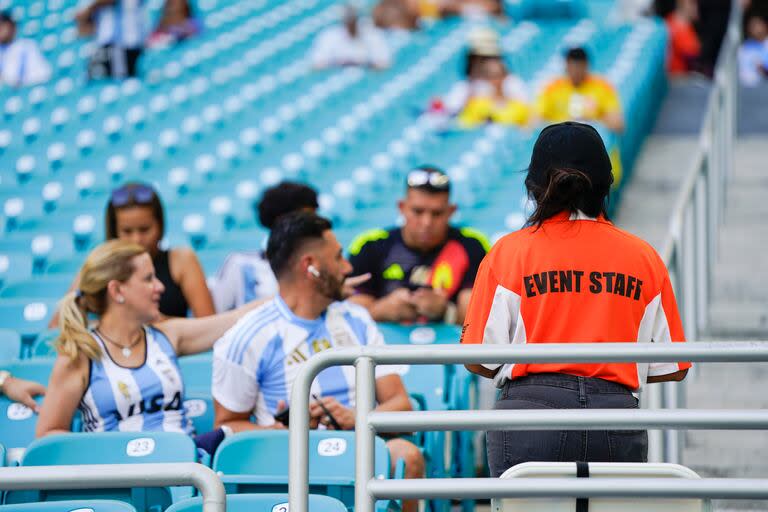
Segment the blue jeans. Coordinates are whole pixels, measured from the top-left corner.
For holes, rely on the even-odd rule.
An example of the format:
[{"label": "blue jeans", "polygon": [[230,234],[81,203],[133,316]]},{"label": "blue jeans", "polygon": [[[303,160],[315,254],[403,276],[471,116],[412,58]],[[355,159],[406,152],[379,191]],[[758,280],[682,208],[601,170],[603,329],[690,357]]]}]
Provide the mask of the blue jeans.
[{"label": "blue jeans", "polygon": [[[487,450],[491,476],[498,477],[509,468],[517,464],[530,461],[545,462],[567,461],[602,462],[647,462],[647,434],[646,430],[598,431],[552,431],[487,431]],[[494,409],[605,409],[638,408],[638,401],[627,388],[619,384],[598,378],[580,377],[564,374],[551,373],[533,375],[508,381],[503,388]]]}]

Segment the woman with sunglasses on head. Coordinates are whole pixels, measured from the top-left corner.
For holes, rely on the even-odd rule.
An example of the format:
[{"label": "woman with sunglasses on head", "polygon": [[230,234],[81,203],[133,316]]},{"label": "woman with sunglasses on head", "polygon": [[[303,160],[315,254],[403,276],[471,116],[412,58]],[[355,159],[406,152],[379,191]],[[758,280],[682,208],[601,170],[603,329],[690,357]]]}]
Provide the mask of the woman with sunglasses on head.
[{"label": "woman with sunglasses on head", "polygon": [[[191,248],[181,247],[167,250],[161,249],[159,245],[165,231],[165,217],[163,207],[159,197],[151,186],[141,183],[129,183],[113,190],[107,207],[105,222],[106,240],[120,239],[133,242],[143,247],[151,257],[157,277],[164,287],[159,306],[160,314],[164,317],[187,317],[189,312],[196,317],[208,316],[215,313],[212,297],[207,286],[204,273],[195,253]],[[56,327],[59,319],[55,315],[49,327]]]},{"label": "woman with sunglasses on head", "polygon": [[[208,351],[213,345],[239,318],[259,304],[252,302],[231,312],[199,319],[176,318],[163,320],[159,308],[164,287],[156,275],[150,254],[143,246],[124,240],[111,240],[91,251],[81,270],[78,288],[63,299],[59,317],[61,333],[55,344],[58,354],[50,379],[49,389],[37,423],[37,437],[69,430],[73,415],[78,408],[83,413],[84,431],[164,431],[194,434],[193,426],[184,409],[184,384],[176,357]],[[195,437],[198,445],[210,453],[225,435],[222,430]],[[89,316],[97,319],[89,325]]]},{"label": "woman with sunglasses on head", "polygon": [[[620,342],[666,344],[686,341],[666,266],[652,247],[644,241],[615,227],[607,218],[607,201],[613,180],[611,162],[602,139],[592,126],[568,121],[544,128],[535,144],[525,184],[536,206],[525,227],[500,239],[484,259],[477,274],[462,334],[462,343],[473,344],[593,343]],[[637,409],[636,392],[647,383],[683,380],[691,363],[565,363],[543,364],[467,364],[467,370],[493,380],[501,390],[495,409]],[[498,477],[513,465],[525,462],[645,462],[647,458],[647,435],[644,430],[552,431],[488,431],[487,448],[491,476]]]}]

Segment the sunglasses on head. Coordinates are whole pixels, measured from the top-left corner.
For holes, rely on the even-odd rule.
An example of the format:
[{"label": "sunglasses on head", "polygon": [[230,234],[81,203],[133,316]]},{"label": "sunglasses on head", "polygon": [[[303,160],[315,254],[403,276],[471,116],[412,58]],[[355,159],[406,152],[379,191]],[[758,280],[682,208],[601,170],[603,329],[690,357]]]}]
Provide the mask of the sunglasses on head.
[{"label": "sunglasses on head", "polygon": [[449,176],[438,171],[421,169],[414,169],[407,175],[407,183],[408,187],[429,187],[441,191],[450,189],[450,180]]},{"label": "sunglasses on head", "polygon": [[146,205],[150,204],[155,199],[155,193],[153,189],[146,185],[127,185],[114,190],[112,193],[110,201],[113,207],[119,208],[129,204]]}]

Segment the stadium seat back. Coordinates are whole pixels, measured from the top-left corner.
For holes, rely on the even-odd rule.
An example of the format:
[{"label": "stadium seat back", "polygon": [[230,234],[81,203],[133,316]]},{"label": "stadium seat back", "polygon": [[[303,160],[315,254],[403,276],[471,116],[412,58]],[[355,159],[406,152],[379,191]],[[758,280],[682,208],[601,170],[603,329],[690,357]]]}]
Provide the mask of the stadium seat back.
[{"label": "stadium seat back", "polygon": [[51,300],[27,299],[0,299],[0,316],[3,320],[3,327],[17,331],[21,335],[23,344],[31,344],[40,332],[44,331],[56,307],[55,301]]},{"label": "stadium seat back", "polygon": [[54,502],[42,502],[19,504],[10,504],[0,507],[3,512],[136,512],[136,508],[129,504],[124,502],[112,500],[104,500],[89,499],[85,500],[70,500]]},{"label": "stadium seat back", "polygon": [[[619,510],[623,512],[644,512],[650,510],[657,512],[701,512],[709,510],[708,502],[698,499],[625,498],[589,498],[589,512],[613,512]],[[589,463],[589,478],[629,478],[633,479],[652,478],[682,478],[695,479],[700,478],[695,472],[681,465],[662,463]],[[521,498],[519,499],[494,499],[491,506],[492,512],[572,512],[576,507],[574,498]],[[515,466],[507,470],[500,478],[576,478],[576,464],[571,462],[527,462]]]},{"label": "stadium seat back", "polygon": [[196,433],[200,434],[212,431],[214,428],[214,415],[213,400],[209,392],[197,392],[191,391],[185,393],[184,406],[188,417],[193,423]]},{"label": "stadium seat back", "polygon": [[[288,431],[266,431],[241,432],[225,440],[217,450],[213,464],[214,471],[220,472],[229,492],[241,493],[256,492],[287,492],[289,457],[289,440]],[[354,503],[355,448],[354,431],[310,431],[309,446],[309,474],[310,492],[332,496],[349,506]],[[377,437],[375,448],[375,476],[383,478],[389,477],[390,471],[389,453],[384,440]]]},{"label": "stadium seat back", "polygon": [[[37,416],[32,410],[24,405],[10,401],[6,396],[0,396],[0,442],[6,447],[6,460],[9,465],[15,465],[19,462],[27,446],[34,440]],[[36,382],[47,385],[49,376],[53,366],[53,358],[41,358],[33,360],[25,360],[17,361],[8,368],[15,377]],[[42,397],[37,397],[36,401],[42,404]]]},{"label": "stadium seat back", "polygon": [[[64,434],[37,439],[29,446],[22,459],[22,466],[76,465],[87,464],[127,464],[187,462],[196,462],[197,454],[195,444],[189,436],[180,433],[158,432],[107,432],[103,433],[86,433]],[[57,501],[80,498],[97,499],[113,499],[130,503],[139,510],[156,511],[161,512],[173,502],[193,495],[193,489],[186,488],[147,488],[119,489],[18,491],[7,493],[6,503],[27,503],[33,501]]]},{"label": "stadium seat back", "polygon": [[8,284],[0,292],[0,298],[15,298],[42,299],[56,301],[65,295],[72,281],[72,277],[68,275],[66,276],[38,276],[33,279],[24,280]]},{"label": "stadium seat back", "polygon": [[[288,512],[288,494],[240,494],[227,496],[227,512]],[[313,512],[347,512],[346,506],[338,500],[327,496],[309,494],[309,509]],[[165,512],[202,512],[202,497],[196,497],[176,503]]]},{"label": "stadium seat back", "polygon": [[18,332],[10,329],[0,328],[0,368],[7,368],[16,359],[20,357],[21,353],[21,337]]},{"label": "stadium seat back", "polygon": [[212,352],[205,353],[188,356],[182,356],[178,360],[181,373],[187,393],[204,393],[210,395],[212,378]]}]

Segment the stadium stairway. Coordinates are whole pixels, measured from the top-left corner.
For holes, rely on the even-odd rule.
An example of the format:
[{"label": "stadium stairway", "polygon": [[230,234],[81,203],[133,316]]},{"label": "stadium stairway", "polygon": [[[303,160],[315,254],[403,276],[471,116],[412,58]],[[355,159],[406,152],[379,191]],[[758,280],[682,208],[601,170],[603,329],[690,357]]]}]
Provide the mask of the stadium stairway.
[{"label": "stadium stairway", "polygon": [[[740,91],[739,129],[734,166],[728,189],[723,223],[720,233],[718,262],[712,270],[714,287],[710,315],[710,327],[704,339],[719,340],[768,339],[768,260],[764,256],[768,243],[768,228],[764,220],[768,212],[768,176],[765,172],[765,146],[768,141],[768,87]],[[675,199],[684,175],[689,169],[689,156],[695,151],[709,89],[700,82],[673,83],[654,130],[643,147],[633,176],[627,184],[616,217],[617,224],[647,240],[659,250],[663,243]],[[768,474],[768,431],[690,431],[685,436],[682,463],[704,477],[762,477]],[[686,381],[687,408],[768,409],[768,396],[758,384],[768,381],[768,368],[759,364],[699,364]],[[715,511],[746,510],[765,510],[765,503],[745,501],[715,501],[712,506]]]}]

